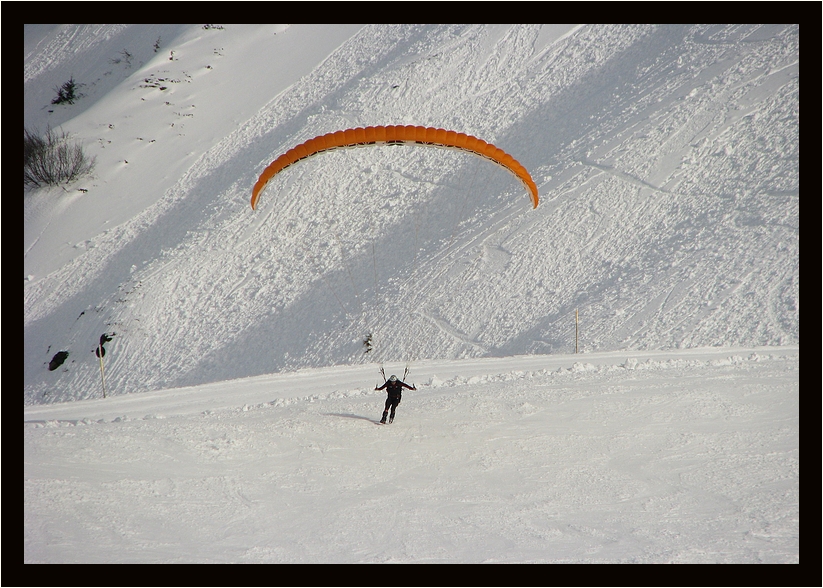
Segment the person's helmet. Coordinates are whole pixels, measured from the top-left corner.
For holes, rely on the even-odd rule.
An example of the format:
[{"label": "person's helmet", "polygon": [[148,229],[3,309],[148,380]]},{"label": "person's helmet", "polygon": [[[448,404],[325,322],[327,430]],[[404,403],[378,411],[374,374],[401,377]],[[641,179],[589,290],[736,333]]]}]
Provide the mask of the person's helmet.
[{"label": "person's helmet", "polygon": [[391,382],[397,381],[397,377],[395,375],[391,375],[389,378],[389,381],[393,381]]}]

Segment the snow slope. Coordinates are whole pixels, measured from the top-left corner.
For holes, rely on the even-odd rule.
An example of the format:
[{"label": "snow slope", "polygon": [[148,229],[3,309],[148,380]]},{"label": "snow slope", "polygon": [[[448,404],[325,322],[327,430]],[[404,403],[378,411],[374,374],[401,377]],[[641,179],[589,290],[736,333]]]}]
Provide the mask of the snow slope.
[{"label": "snow slope", "polygon": [[386,394],[372,390],[377,365],[318,369],[111,398],[31,407],[24,411],[24,562],[34,563],[799,563],[799,348],[776,349],[710,349],[628,355],[598,352],[587,356],[540,356],[419,363],[411,367],[418,392],[405,392],[393,425],[376,425]]},{"label": "snow slope", "polygon": [[[114,395],[311,367],[377,361],[566,353],[574,350],[574,310],[579,307],[584,351],[798,344],[799,301],[798,30],[796,26],[661,27],[617,26],[554,27],[461,25],[173,27],[110,25],[99,30],[64,24],[45,35],[24,60],[27,123],[54,117],[98,158],[97,175],[71,188],[26,196],[24,273],[25,404],[94,397],[99,376],[92,350],[101,332],[117,332],[107,372]],[[256,212],[248,206],[251,185],[264,166],[289,147],[328,130],[371,124],[419,124],[456,129],[491,141],[525,164],[540,188],[542,204],[532,211],[521,184],[498,166],[463,153],[431,148],[377,147],[324,154],[289,169],[266,191]],[[48,108],[46,91],[77,68],[74,59],[103,79],[86,81],[90,104]],[[58,349],[69,350],[68,371],[49,372],[42,367]],[[114,64],[121,44],[134,54],[131,65]],[[364,356],[362,341],[371,332],[376,346],[372,356]],[[73,42],[83,45],[82,60],[64,47]]]},{"label": "snow slope", "polygon": [[[71,186],[26,193],[24,201],[24,560],[37,562],[799,562],[799,26],[789,25],[26,25],[24,44],[25,125],[61,126],[98,159],[95,174]],[[541,203],[534,211],[521,184],[498,166],[459,151],[391,146],[336,151],[306,160],[277,176],[252,212],[250,187],[267,163],[297,143],[335,129],[380,124],[415,124],[455,129],[491,141],[524,164],[539,186]],[[384,395],[373,391],[379,364],[400,374],[407,363],[420,390],[405,395],[392,427],[373,427]],[[54,89],[73,75],[85,96],[74,105],[51,106]],[[105,401],[94,346],[102,332],[117,333],[107,347]],[[55,372],[45,367],[59,349],[70,353]],[[575,351],[575,309],[580,313],[580,356]]]}]

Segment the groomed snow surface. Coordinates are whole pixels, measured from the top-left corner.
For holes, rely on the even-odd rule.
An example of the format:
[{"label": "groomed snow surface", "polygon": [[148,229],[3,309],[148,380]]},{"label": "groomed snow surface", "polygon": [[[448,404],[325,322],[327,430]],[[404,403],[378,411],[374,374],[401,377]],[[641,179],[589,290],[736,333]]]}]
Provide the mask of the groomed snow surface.
[{"label": "groomed snow surface", "polygon": [[386,395],[362,384],[380,381],[376,366],[324,369],[26,410],[25,420],[25,561],[76,563],[388,563],[795,563],[799,561],[799,441],[798,348],[747,350],[700,350],[679,354],[565,356],[426,363],[411,366],[418,391],[405,391],[393,425],[377,425]]},{"label": "groomed snow surface", "polygon": [[[25,25],[24,52],[25,125],[61,128],[98,160],[94,173],[71,185],[24,194],[24,561],[28,563],[357,563],[362,562],[799,563],[799,26],[789,25]],[[385,146],[334,151],[302,161],[277,175],[251,211],[251,186],[268,163],[297,143],[343,128],[393,123],[440,127],[479,136],[509,153],[529,170],[540,191],[540,204],[534,211],[522,183],[497,164],[457,151],[418,146]],[[406,366],[418,390],[405,392],[393,425],[376,425],[384,405],[379,367],[401,376]],[[51,105],[56,88],[73,76],[83,95],[74,105]],[[93,351],[102,333],[114,333],[105,358],[106,396],[103,400],[100,363]],[[60,368],[47,369],[58,350],[70,353]],[[575,354],[575,312],[579,313],[579,353]]]}]

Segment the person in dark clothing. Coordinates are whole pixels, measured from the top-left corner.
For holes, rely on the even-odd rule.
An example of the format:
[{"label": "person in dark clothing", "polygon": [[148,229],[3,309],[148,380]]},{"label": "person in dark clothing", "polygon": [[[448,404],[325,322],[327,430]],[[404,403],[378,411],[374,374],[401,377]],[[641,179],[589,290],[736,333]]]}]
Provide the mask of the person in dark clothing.
[{"label": "person in dark clothing", "polygon": [[380,423],[385,424],[388,413],[391,407],[391,413],[389,417],[389,423],[393,422],[397,405],[400,403],[403,388],[411,390],[416,390],[415,386],[410,386],[404,382],[398,379],[395,375],[391,375],[387,381],[381,387],[376,387],[375,390],[387,389],[387,398],[383,414]]}]

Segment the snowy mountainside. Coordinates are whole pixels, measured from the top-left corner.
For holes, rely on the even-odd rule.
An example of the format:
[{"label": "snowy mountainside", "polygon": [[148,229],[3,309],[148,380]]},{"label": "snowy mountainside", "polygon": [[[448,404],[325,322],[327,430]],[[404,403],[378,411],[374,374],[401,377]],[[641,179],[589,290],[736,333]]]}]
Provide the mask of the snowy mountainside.
[{"label": "snowy mountainside", "polygon": [[[26,30],[24,68],[25,124],[61,126],[98,158],[95,175],[71,187],[26,194],[24,221],[24,405],[96,397],[100,371],[92,350],[101,332],[117,332],[107,354],[106,379],[115,395],[314,367],[375,362],[567,353],[574,350],[574,312],[580,310],[582,351],[657,350],[713,346],[798,345],[799,339],[799,31],[798,25],[713,25],[709,26],[545,25],[229,25],[211,29],[198,25],[64,25]],[[504,149],[531,171],[542,200],[533,211],[520,182],[489,161],[442,149],[393,146],[336,151],[309,159],[283,172],[265,192],[256,211],[249,209],[251,185],[270,160],[299,142],[343,127],[415,123],[474,134]],[[52,89],[71,75],[85,85],[86,97],[73,105],[49,106]],[[62,348],[71,352],[65,365],[51,373],[44,366]],[[371,334],[375,350],[364,355],[362,340]],[[126,68],[120,45],[132,56]]]}]

